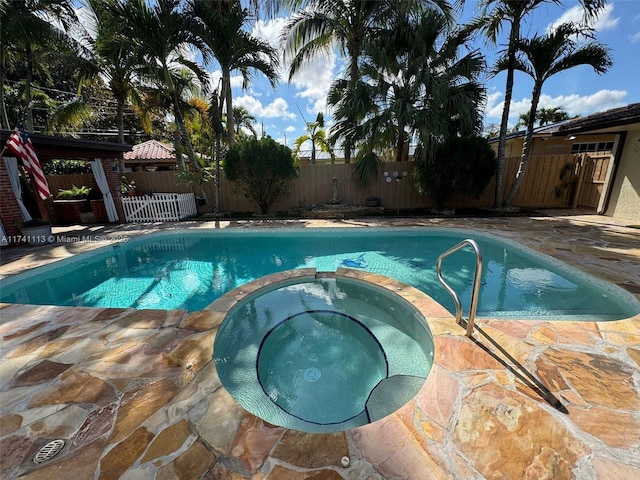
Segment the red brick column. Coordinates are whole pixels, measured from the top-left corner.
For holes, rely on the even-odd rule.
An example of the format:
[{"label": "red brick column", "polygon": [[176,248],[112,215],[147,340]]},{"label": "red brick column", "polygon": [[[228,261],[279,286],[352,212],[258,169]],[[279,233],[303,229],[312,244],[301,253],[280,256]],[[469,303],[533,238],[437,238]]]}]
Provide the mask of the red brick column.
[{"label": "red brick column", "polygon": [[121,183],[120,178],[122,174],[118,171],[114,171],[113,164],[117,165],[118,161],[117,159],[100,159],[103,167],[110,191],[113,197],[119,219],[116,223],[125,223],[125,217],[124,212],[121,200],[120,183]]},{"label": "red brick column", "polygon": [[12,188],[4,161],[0,160],[0,216],[6,233],[9,238],[19,238],[21,233],[18,225],[23,222],[19,207]]}]

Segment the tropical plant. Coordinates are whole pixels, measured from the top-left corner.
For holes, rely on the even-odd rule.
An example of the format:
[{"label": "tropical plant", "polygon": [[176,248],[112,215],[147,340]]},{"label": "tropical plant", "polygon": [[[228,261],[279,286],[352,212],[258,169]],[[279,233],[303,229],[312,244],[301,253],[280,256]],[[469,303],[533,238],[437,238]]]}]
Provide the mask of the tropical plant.
[{"label": "tropical plant", "polygon": [[[537,35],[530,39],[521,39],[516,44],[519,55],[516,56],[515,69],[526,73],[532,77],[534,81],[530,111],[522,152],[521,159],[512,188],[505,201],[505,206],[510,206],[515,198],[530,158],[534,123],[539,102],[544,82],[552,76],[568,69],[583,65],[591,66],[597,74],[605,73],[612,64],[608,49],[598,42],[578,43],[577,36],[585,33],[585,29],[580,27],[573,23],[564,23],[546,35]],[[509,59],[505,55],[496,62],[494,73],[508,68]]]},{"label": "tropical plant", "polygon": [[194,31],[202,43],[202,50],[207,61],[211,55],[218,63],[222,72],[222,86],[220,96],[226,104],[226,114],[227,138],[230,146],[235,143],[235,119],[233,113],[233,103],[231,87],[231,73],[239,70],[243,78],[243,88],[247,88],[250,83],[251,75],[257,71],[265,75],[274,88],[278,77],[278,52],[268,43],[249,34],[245,28],[250,17],[249,11],[242,8],[240,1],[213,2],[206,0],[190,0],[189,12],[197,20]]},{"label": "tropical plant", "polygon": [[434,156],[427,156],[422,162],[417,162],[414,173],[419,193],[428,193],[434,195],[438,208],[442,208],[447,200],[456,193],[468,193],[476,198],[480,196],[495,173],[496,163],[495,153],[485,138],[477,136],[471,137],[452,137],[436,146]]},{"label": "tropical plant", "polygon": [[[118,143],[124,143],[124,111],[128,101],[140,105],[141,101],[137,87],[136,72],[140,70],[143,66],[138,55],[130,47],[130,39],[124,35],[120,27],[122,19],[114,15],[114,7],[108,7],[119,0],[86,0],[92,19],[94,31],[93,35],[85,35],[85,39],[91,46],[102,74],[106,79],[108,87],[116,101],[116,126],[118,133]],[[119,170],[124,172],[124,159],[119,159]]]},{"label": "tropical plant", "polygon": [[561,107],[553,107],[551,108],[543,108],[539,109],[536,113],[536,118],[538,121],[540,126],[561,122],[573,118],[577,118],[577,116],[571,117],[567,112],[563,111]]},{"label": "tropical plant", "polygon": [[85,186],[84,185],[79,187],[72,185],[72,187],[68,189],[59,189],[58,192],[57,198],[64,199],[64,198],[77,199],[87,199],[91,191],[91,187]]},{"label": "tropical plant", "polygon": [[[426,4],[444,12],[446,18],[451,19],[451,6],[446,0],[430,0],[423,2],[408,1],[370,0],[351,1],[343,0],[329,1],[321,0],[289,1],[289,4],[306,7],[293,15],[281,35],[285,45],[284,55],[286,61],[290,61],[289,82],[303,65],[318,54],[331,52],[337,45],[342,53],[348,56],[347,79],[338,90],[345,96],[357,95],[356,89],[360,80],[360,60],[366,41],[385,29],[388,20],[400,12],[407,13]],[[352,133],[358,120],[353,109],[344,108],[346,127],[335,132]],[[343,137],[345,162],[350,164],[351,150],[354,145],[352,136]],[[331,136],[335,139],[339,138],[337,134]]]},{"label": "tropical plant", "polygon": [[309,141],[311,142],[311,153],[310,164],[316,164],[316,148],[319,146],[322,152],[329,152],[333,162],[335,157],[326,136],[326,132],[324,129],[324,116],[322,112],[318,112],[315,122],[306,122],[307,134],[298,137],[294,142],[294,148],[293,152],[296,157],[299,153],[303,144]]},{"label": "tropical plant", "polygon": [[359,135],[374,149],[380,149],[389,144],[395,144],[395,157],[398,162],[405,159],[409,140],[416,137],[428,151],[430,142],[453,136],[477,134],[481,125],[480,106],[485,96],[485,90],[476,80],[484,68],[484,60],[478,50],[461,53],[473,31],[466,28],[452,29],[448,26],[446,17],[436,10],[430,9],[412,17],[395,17],[390,28],[366,45],[361,70],[365,82],[358,91],[363,93],[363,98],[354,98],[354,104],[366,106],[370,110],[358,112],[363,118]]},{"label": "tropical plant", "polygon": [[32,86],[35,78],[43,79],[43,83],[52,83],[52,71],[48,68],[54,66],[69,65],[71,70],[75,71],[75,77],[79,82],[94,75],[98,72],[87,56],[88,52],[84,50],[66,33],[71,25],[78,25],[72,0],[52,0],[44,1],[16,0],[11,2],[10,7],[0,9],[0,87],[2,94],[0,101],[2,107],[1,122],[10,128],[4,96],[5,77],[8,67],[21,70],[24,75],[24,85],[22,110],[26,113],[26,129],[33,131],[34,126],[32,108]]},{"label": "tropical plant", "polygon": [[247,109],[243,106],[233,106],[233,122],[235,126],[235,132],[236,136],[243,134],[242,127],[248,129],[254,137],[257,137],[257,133],[255,129],[254,124],[256,121],[256,117],[250,114]]},{"label": "tropical plant", "polygon": [[224,167],[225,176],[237,185],[247,198],[258,206],[262,214],[266,214],[277,199],[279,195],[285,191],[287,181],[297,176],[297,171],[290,148],[276,142],[271,138],[267,136],[260,139],[250,137],[242,139],[232,146],[225,156]]},{"label": "tropical plant", "polygon": [[194,19],[183,11],[180,0],[157,0],[152,3],[142,0],[123,0],[110,6],[113,15],[122,21],[120,34],[129,39],[130,47],[146,68],[138,71],[142,79],[152,82],[157,86],[165,90],[167,96],[171,101],[172,111],[180,138],[180,143],[185,146],[187,155],[194,168],[199,168],[184,121],[179,93],[175,83],[176,73],[185,68],[191,71],[199,80],[202,90],[207,88],[208,77],[205,71],[195,62],[184,56],[185,50],[190,47],[203,48],[198,36],[194,34],[196,27]]},{"label": "tropical plant", "polygon": [[[572,117],[567,113],[563,111],[561,107],[553,107],[551,108],[542,108],[537,110],[535,120],[538,121],[538,126],[543,126],[549,124],[557,123],[566,120],[578,117]],[[529,124],[530,114],[530,110],[519,115],[519,120],[515,127],[516,130],[521,127],[525,127]]]},{"label": "tropical plant", "polygon": [[[505,24],[509,27],[507,49],[504,56],[507,60],[506,71],[507,73],[505,91],[498,146],[498,165],[496,173],[495,207],[501,206],[502,200],[502,193],[504,157],[509,115],[513,90],[516,55],[516,45],[520,38],[520,29],[524,19],[543,3],[563,4],[563,0],[481,0],[481,15],[476,25],[485,33],[490,42],[497,45],[499,36]],[[606,5],[606,0],[577,0],[584,8],[585,18],[595,18]]]}]

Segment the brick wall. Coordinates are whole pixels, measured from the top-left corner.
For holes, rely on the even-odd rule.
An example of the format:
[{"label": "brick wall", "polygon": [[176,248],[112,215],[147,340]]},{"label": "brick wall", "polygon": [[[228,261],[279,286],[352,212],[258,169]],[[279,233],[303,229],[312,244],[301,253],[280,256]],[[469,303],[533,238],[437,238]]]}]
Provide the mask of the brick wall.
[{"label": "brick wall", "polygon": [[124,211],[122,205],[121,198],[120,185],[121,181],[120,180],[121,174],[118,170],[114,171],[113,166],[114,162],[117,166],[118,159],[100,159],[103,167],[108,184],[114,200],[119,219],[116,223],[124,223],[125,219]]},{"label": "brick wall", "polygon": [[6,233],[9,238],[14,238],[22,235],[18,226],[23,220],[15,196],[10,183],[8,173],[4,161],[0,160],[0,216]]}]

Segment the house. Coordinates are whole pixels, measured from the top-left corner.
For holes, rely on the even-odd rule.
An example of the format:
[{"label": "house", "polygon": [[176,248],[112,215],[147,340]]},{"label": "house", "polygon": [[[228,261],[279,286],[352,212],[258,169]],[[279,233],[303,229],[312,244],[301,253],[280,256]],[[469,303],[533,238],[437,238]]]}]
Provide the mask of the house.
[{"label": "house", "polygon": [[559,126],[558,131],[553,134],[557,137],[572,138],[573,145],[586,145],[592,147],[590,139],[596,136],[608,137],[607,144],[612,141],[611,152],[611,159],[604,173],[602,192],[597,208],[597,213],[623,219],[628,219],[640,225],[640,103],[636,103],[568,121]]},{"label": "house", "polygon": [[150,140],[139,144],[134,145],[132,151],[124,153],[125,171],[145,171],[168,170],[175,169],[177,164],[174,146],[155,140]]},{"label": "house", "polygon": [[[573,155],[575,168],[571,173],[575,178],[576,187],[569,200],[568,206],[575,208],[585,208],[603,214],[640,223],[640,103],[636,103],[553,124],[535,128],[533,134],[532,163],[536,157]],[[505,157],[520,157],[526,132],[522,130],[508,134],[505,149]],[[494,137],[488,141],[497,149],[498,138]]]}]

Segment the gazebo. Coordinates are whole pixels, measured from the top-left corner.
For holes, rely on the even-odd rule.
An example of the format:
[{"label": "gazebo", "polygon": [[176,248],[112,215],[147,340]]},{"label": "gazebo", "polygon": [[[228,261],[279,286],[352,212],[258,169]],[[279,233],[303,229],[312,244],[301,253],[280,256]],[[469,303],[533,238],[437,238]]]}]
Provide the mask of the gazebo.
[{"label": "gazebo", "polygon": [[[120,198],[118,163],[124,153],[133,149],[130,145],[43,135],[39,134],[29,134],[30,138],[37,156],[41,164],[48,162],[54,159],[65,159],[84,160],[92,163],[92,167],[95,177],[104,175],[101,182],[107,187],[101,190],[106,202],[110,196],[113,200],[114,210],[110,216],[110,221],[120,223],[124,221],[124,215]],[[15,190],[12,184],[8,167],[9,158],[16,156],[8,150],[3,153],[3,161],[0,161],[0,216],[3,237],[5,241],[0,243],[10,245],[17,242],[6,241],[20,238],[20,232],[19,225],[25,220],[21,205],[22,199],[17,199]],[[53,207],[52,199],[43,200],[36,195],[40,216],[54,223],[56,219]],[[4,146],[12,132],[8,130],[0,130],[0,145]]]}]

